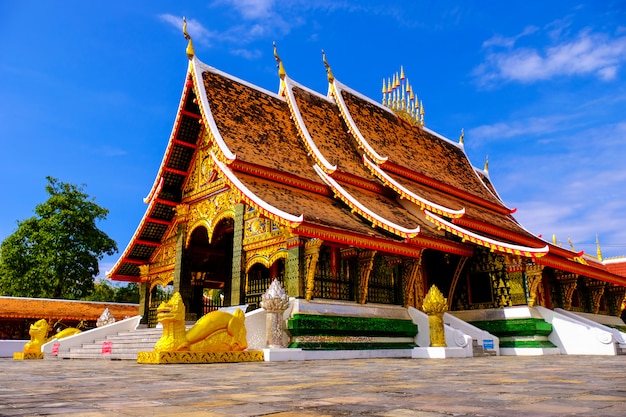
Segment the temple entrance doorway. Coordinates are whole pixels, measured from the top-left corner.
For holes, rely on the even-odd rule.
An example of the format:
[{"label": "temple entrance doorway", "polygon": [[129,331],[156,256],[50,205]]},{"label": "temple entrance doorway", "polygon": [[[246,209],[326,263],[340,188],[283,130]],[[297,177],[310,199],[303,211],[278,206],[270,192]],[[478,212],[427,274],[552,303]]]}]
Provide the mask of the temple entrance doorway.
[{"label": "temple entrance doorway", "polygon": [[202,226],[195,228],[192,232],[185,254],[187,268],[181,280],[181,294],[187,307],[188,320],[196,320],[205,314],[224,306],[230,305],[230,296],[232,277],[233,240],[234,223],[232,219],[227,218],[220,221],[214,229],[211,239],[206,228]]}]

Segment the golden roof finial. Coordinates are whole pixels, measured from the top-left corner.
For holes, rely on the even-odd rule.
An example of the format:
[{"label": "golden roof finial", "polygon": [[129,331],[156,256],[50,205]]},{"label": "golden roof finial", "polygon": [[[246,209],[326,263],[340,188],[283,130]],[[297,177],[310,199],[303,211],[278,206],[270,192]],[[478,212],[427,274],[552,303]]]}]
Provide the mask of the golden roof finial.
[{"label": "golden roof finial", "polygon": [[334,76],[333,76],[331,68],[326,59],[326,56],[324,50],[322,50],[323,61],[326,68],[329,83],[331,83],[331,85],[334,81]]},{"label": "golden roof finial", "polygon": [[557,239],[556,234],[553,234],[552,238],[552,242],[556,247],[557,245]]},{"label": "golden roof finial", "polygon": [[183,17],[183,30],[184,38],[188,40],[188,44],[186,49],[186,53],[190,61],[191,60],[192,60],[195,54],[194,50],[191,36],[188,34],[187,29],[187,22],[185,17]]},{"label": "golden roof finial", "polygon": [[401,66],[400,79],[403,80],[405,79],[405,76],[403,66]]},{"label": "golden roof finial", "polygon": [[282,61],[278,55],[277,52],[277,47],[275,42],[273,42],[274,54],[274,56],[278,64],[278,70],[279,76],[282,80],[283,79],[285,78],[286,74]]},{"label": "golden roof finial", "polygon": [[576,251],[573,244],[570,236],[568,234],[568,239],[567,237],[568,243],[569,245],[572,251],[572,252],[576,252]]},{"label": "golden roof finial", "polygon": [[486,172],[488,172],[488,167],[489,161],[488,156],[487,154],[483,170]]},{"label": "golden roof finial", "polygon": [[459,138],[459,142],[460,144],[464,144],[464,128],[462,128],[460,137]]},{"label": "golden roof finial", "polygon": [[596,235],[597,254],[598,260],[601,261],[603,260],[601,249],[600,247],[598,235]]}]

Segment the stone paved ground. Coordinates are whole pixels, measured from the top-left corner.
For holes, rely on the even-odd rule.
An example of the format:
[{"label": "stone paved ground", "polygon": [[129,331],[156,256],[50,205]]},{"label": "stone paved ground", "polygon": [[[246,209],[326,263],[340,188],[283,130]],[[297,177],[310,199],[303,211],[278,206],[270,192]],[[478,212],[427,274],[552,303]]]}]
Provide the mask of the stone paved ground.
[{"label": "stone paved ground", "polygon": [[38,416],[42,415],[98,417],[103,416],[270,416],[274,417],[369,416],[394,417],[492,416],[626,416],[626,356],[610,357],[582,356],[552,356],[548,357],[496,357],[453,359],[387,359],[192,365],[142,365],[126,361],[47,360],[15,361],[11,359],[0,359],[0,416]]}]

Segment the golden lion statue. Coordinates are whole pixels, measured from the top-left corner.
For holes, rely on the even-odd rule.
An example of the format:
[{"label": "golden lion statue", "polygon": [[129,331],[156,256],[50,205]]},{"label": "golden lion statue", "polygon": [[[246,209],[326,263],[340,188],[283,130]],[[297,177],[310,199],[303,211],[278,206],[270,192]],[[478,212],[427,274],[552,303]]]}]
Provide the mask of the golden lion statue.
[{"label": "golden lion statue", "polygon": [[45,319],[41,319],[30,326],[29,333],[31,340],[24,345],[24,353],[40,353],[42,345],[54,339],[60,339],[80,333],[81,330],[74,328],[67,328],[48,338],[47,337],[49,327],[48,323]]},{"label": "golden lion statue", "polygon": [[177,291],[169,301],[162,303],[157,309],[157,321],[163,325],[163,334],[154,347],[154,352],[171,352],[182,351],[205,352],[242,351],[247,348],[245,321],[245,313],[238,308],[234,314],[218,311],[211,312],[202,317],[187,331],[185,324],[185,307],[180,295]]}]

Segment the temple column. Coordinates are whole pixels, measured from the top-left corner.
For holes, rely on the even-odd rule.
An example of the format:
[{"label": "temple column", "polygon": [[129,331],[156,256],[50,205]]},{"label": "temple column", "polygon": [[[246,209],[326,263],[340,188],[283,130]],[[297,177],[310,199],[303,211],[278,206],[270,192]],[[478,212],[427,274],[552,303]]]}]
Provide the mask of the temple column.
[{"label": "temple column", "polygon": [[366,250],[359,252],[358,258],[359,266],[359,297],[358,299],[360,304],[365,304],[367,299],[369,278],[373,268],[374,258],[376,254],[376,250]]},{"label": "temple column", "polygon": [[424,293],[423,278],[421,264],[421,258],[411,258],[403,260],[403,301],[405,307],[414,307],[420,309],[425,295]]},{"label": "temple column", "polygon": [[305,297],[308,302],[313,298],[314,292],[314,281],[317,264],[319,257],[319,252],[322,245],[323,241],[319,239],[311,239],[305,243],[305,247],[304,250],[305,254],[306,276],[306,284]]},{"label": "temple column", "polygon": [[237,204],[234,209],[233,251],[231,281],[230,293],[226,294],[225,295],[224,305],[239,305],[244,303],[244,295],[242,291],[242,285],[244,274],[244,263],[245,257],[243,251],[244,225],[245,204]]},{"label": "temple column", "polygon": [[543,271],[544,267],[541,265],[533,264],[529,264],[525,266],[525,272],[527,283],[527,288],[529,296],[528,301],[528,306],[531,307],[535,306],[540,292],[542,279],[543,275]]},{"label": "temple column", "polygon": [[183,272],[185,268],[183,264],[184,260],[184,255],[186,232],[188,209],[189,211],[189,206],[185,204],[180,204],[174,208],[175,214],[175,223],[177,226],[177,230],[175,252],[175,262],[173,276],[173,280],[174,292],[180,292],[183,297],[183,301],[185,298],[185,289],[180,286],[184,286],[182,279]]},{"label": "temple column", "polygon": [[150,293],[149,270],[149,264],[139,266],[140,273],[139,290],[139,313],[142,317],[140,323],[143,324],[148,324],[148,320],[150,300]]},{"label": "temple column", "polygon": [[304,280],[305,272],[305,262],[304,247],[306,240],[297,236],[293,236],[288,238],[286,243],[288,252],[285,268],[284,287],[287,294],[292,297],[301,298],[305,297],[305,284]]}]

